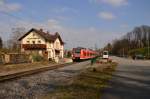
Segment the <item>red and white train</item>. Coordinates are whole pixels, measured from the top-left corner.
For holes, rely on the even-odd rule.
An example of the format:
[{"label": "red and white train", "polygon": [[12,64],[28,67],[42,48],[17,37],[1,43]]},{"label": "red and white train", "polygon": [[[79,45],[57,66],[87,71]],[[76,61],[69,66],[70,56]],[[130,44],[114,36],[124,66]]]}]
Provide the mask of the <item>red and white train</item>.
[{"label": "red and white train", "polygon": [[97,56],[97,52],[90,49],[83,48],[81,47],[76,47],[78,48],[73,48],[72,53],[72,57],[73,61],[77,61],[86,60],[93,58]]}]

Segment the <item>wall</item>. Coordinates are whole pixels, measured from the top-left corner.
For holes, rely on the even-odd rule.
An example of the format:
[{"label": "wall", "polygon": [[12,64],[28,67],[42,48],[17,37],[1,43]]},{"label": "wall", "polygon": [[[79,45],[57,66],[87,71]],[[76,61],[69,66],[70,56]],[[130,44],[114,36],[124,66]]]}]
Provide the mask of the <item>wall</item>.
[{"label": "wall", "polygon": [[64,56],[64,46],[62,45],[61,44],[59,39],[57,38],[54,43],[54,48],[58,50],[60,50],[60,54],[59,57],[63,58]]},{"label": "wall", "polygon": [[48,60],[49,58],[53,58],[54,56],[54,51],[53,53],[54,48],[54,44],[49,42],[46,43],[47,47],[48,56]]},{"label": "wall", "polygon": [[[24,44],[33,44],[32,40],[33,41],[35,41],[35,44],[46,44],[45,39],[36,33],[34,32],[29,33],[26,37],[23,38],[21,43]],[[42,43],[37,42],[40,41]],[[30,43],[27,42],[28,40],[29,42]]]}]

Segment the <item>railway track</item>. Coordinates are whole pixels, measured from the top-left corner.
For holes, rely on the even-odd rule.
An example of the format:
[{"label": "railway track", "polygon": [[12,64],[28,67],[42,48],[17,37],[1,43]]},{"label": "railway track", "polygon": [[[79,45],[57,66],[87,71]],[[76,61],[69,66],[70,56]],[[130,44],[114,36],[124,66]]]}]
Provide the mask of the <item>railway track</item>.
[{"label": "railway track", "polygon": [[48,67],[44,67],[36,69],[25,71],[15,73],[6,75],[0,76],[0,82],[2,82],[12,80],[25,76],[27,76],[39,73],[50,70],[56,69],[61,67],[70,66],[68,65],[78,64],[75,62],[71,63],[69,63],[56,65]]}]

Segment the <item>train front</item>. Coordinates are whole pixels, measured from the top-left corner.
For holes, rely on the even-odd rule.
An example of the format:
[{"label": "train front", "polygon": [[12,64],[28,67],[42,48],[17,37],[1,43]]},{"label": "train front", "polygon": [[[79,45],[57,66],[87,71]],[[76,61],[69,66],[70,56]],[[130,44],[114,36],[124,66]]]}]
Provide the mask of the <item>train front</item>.
[{"label": "train front", "polygon": [[73,48],[72,53],[72,60],[75,61],[80,61],[81,52],[81,48]]}]

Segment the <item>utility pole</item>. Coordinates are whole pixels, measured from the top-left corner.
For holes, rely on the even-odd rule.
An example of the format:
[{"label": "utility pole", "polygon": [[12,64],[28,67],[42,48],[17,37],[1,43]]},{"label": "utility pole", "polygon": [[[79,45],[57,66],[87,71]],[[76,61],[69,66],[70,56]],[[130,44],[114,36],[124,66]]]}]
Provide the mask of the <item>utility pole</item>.
[{"label": "utility pole", "polygon": [[148,58],[149,56],[149,32],[147,32],[147,37],[148,49]]},{"label": "utility pole", "polygon": [[125,55],[124,50],[124,49],[123,47],[123,54],[122,52],[124,58]]},{"label": "utility pole", "polygon": [[94,48],[95,46],[95,50],[99,49],[97,47],[97,45],[96,42]]},{"label": "utility pole", "polygon": [[138,40],[138,43],[140,49],[141,47],[141,40]]}]

